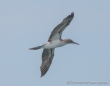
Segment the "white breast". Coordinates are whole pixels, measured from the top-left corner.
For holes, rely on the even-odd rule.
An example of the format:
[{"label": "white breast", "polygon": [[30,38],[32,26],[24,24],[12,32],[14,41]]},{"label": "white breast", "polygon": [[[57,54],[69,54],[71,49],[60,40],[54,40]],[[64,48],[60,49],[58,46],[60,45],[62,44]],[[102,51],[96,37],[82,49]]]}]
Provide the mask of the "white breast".
[{"label": "white breast", "polygon": [[59,47],[66,45],[66,43],[60,40],[53,40],[52,42],[48,42],[44,47],[45,49],[49,49]]}]

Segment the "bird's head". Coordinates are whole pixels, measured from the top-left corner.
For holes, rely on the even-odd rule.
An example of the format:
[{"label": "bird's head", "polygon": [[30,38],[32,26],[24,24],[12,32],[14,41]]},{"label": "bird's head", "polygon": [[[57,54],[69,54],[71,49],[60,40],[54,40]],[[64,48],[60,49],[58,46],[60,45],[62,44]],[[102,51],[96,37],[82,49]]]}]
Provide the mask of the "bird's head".
[{"label": "bird's head", "polygon": [[63,41],[67,43],[68,44],[75,44],[79,45],[79,44],[70,39],[64,39]]}]

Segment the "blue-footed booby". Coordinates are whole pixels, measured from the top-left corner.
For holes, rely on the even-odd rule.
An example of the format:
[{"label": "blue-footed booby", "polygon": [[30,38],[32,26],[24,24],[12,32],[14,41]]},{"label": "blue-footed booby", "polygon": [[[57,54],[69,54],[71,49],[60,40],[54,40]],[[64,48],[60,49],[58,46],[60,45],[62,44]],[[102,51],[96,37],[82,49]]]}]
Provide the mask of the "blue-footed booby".
[{"label": "blue-footed booby", "polygon": [[41,73],[41,77],[45,75],[47,72],[52,62],[52,60],[54,56],[54,52],[55,48],[63,46],[67,44],[75,44],[79,45],[79,44],[75,42],[70,39],[61,39],[62,33],[67,26],[69,25],[72,20],[74,16],[74,12],[72,12],[72,13],[65,18],[64,18],[62,22],[55,27],[51,33],[50,38],[49,36],[48,42],[44,43],[43,45],[31,48],[28,49],[31,50],[35,50],[43,48],[42,57],[42,63],[40,69]]}]

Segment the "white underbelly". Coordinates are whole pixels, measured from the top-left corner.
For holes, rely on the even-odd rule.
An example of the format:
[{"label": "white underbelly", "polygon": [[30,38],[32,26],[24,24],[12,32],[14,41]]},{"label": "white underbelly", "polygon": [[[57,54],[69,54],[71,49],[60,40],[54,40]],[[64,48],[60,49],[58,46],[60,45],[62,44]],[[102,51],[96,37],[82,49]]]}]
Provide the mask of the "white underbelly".
[{"label": "white underbelly", "polygon": [[66,43],[60,40],[56,40],[52,41],[51,43],[49,43],[45,46],[43,47],[46,49],[50,49],[60,47],[66,45]]}]

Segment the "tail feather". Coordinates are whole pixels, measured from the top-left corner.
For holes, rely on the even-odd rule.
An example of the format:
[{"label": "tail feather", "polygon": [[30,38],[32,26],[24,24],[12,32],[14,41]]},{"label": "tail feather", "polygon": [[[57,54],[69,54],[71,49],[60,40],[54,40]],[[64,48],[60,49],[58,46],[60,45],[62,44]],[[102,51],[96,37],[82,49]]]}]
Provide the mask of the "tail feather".
[{"label": "tail feather", "polygon": [[34,50],[41,49],[43,47],[41,46],[36,46],[38,47],[29,48],[29,50]]}]

